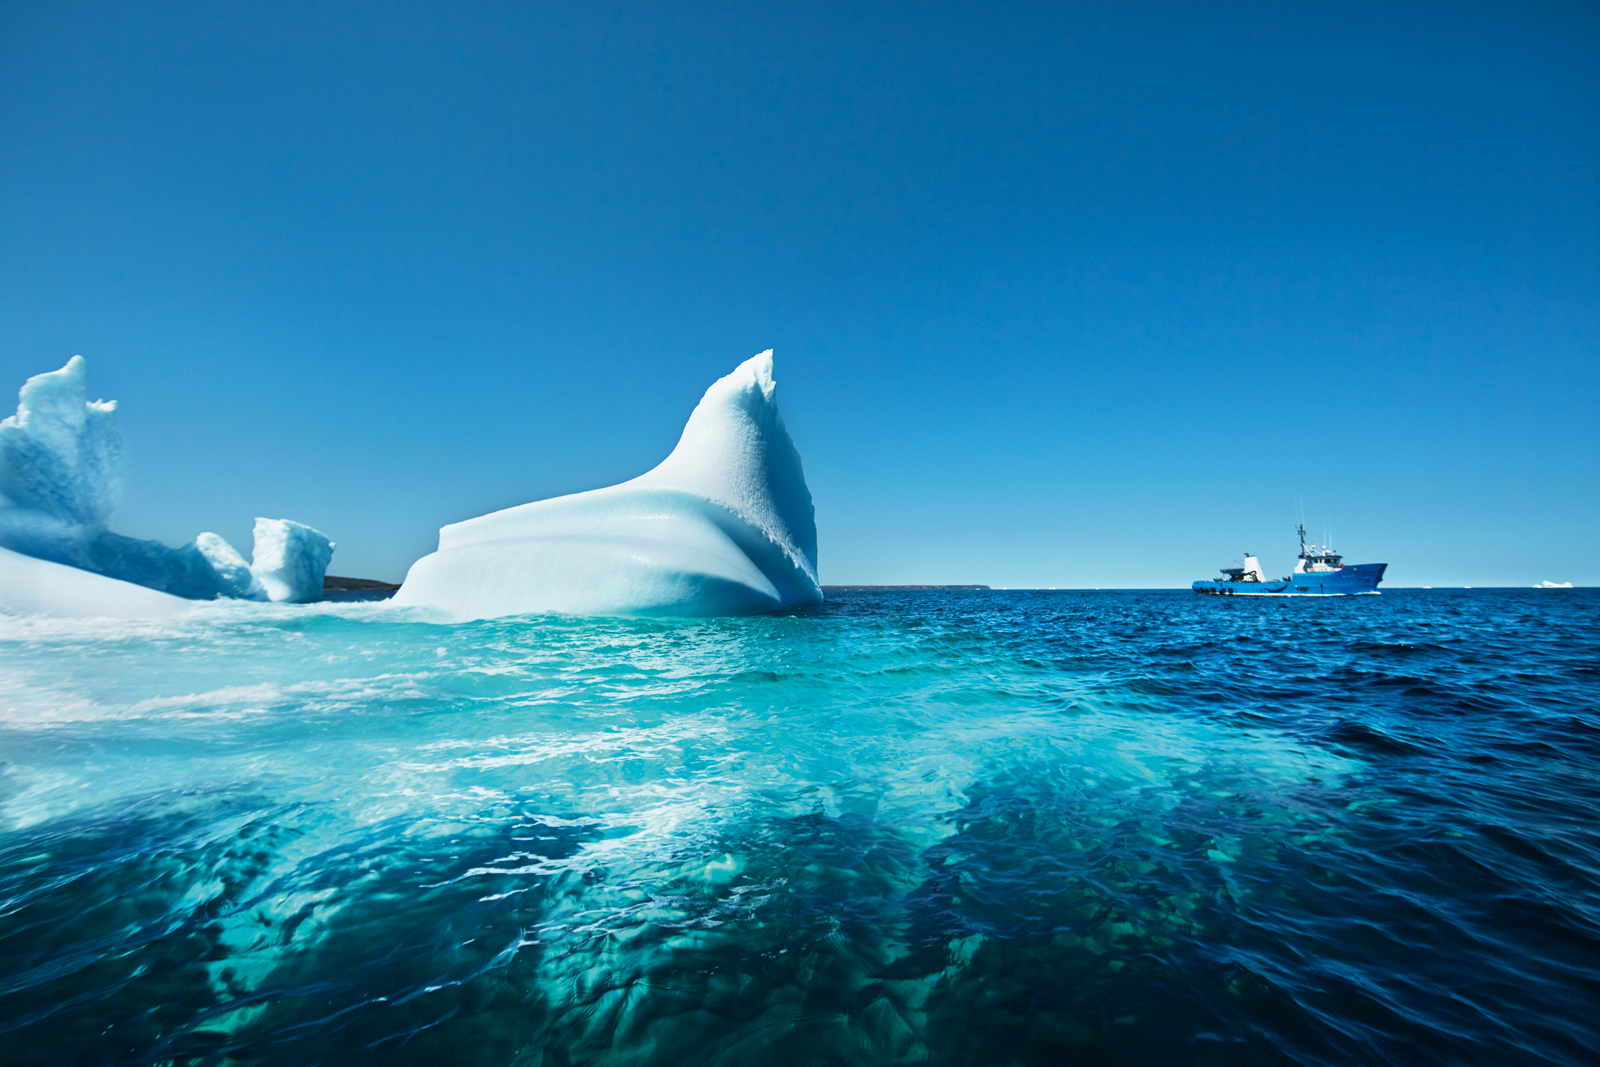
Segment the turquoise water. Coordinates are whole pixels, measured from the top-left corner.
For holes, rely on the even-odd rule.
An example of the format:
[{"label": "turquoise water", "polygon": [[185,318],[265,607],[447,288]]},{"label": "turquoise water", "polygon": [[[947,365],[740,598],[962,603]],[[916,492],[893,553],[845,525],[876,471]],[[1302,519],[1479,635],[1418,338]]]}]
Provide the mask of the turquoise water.
[{"label": "turquoise water", "polygon": [[1393,591],[1376,598],[1220,602],[1183,592],[849,592],[795,615],[716,620],[509,619],[445,626],[389,604],[205,605],[185,620],[156,624],[0,619],[0,1035],[7,1064],[1468,1064],[1591,1063],[1600,1030],[1600,603],[1593,591]]}]

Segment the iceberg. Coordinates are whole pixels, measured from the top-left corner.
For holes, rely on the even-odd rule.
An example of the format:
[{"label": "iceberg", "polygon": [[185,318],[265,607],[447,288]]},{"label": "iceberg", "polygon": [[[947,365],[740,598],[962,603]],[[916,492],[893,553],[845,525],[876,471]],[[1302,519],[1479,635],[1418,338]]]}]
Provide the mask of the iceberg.
[{"label": "iceberg", "polygon": [[[17,414],[0,421],[0,550],[187,599],[233,598],[305,601],[317,599],[333,543],[312,528],[284,520],[258,519],[255,561],[249,566],[232,546],[215,533],[201,533],[194,542],[177,548],[112,532],[108,527],[122,488],[122,445],[115,421],[116,401],[87,400],[86,363],[76,355],[62,369],[30,377],[20,392]],[[114,600],[126,594],[119,588],[65,578],[55,570],[32,568],[28,581],[59,584],[65,596],[80,598],[99,588]],[[43,593],[27,602],[48,605]],[[11,560],[6,574],[22,565]]]},{"label": "iceberg", "polygon": [[253,560],[248,572],[269,600],[303,603],[321,598],[325,573],[335,545],[324,535],[311,527],[290,520],[257,518],[253,532]]},{"label": "iceberg", "polygon": [[671,454],[651,471],[619,485],[528,503],[441,528],[438,550],[414,563],[393,602],[435,608],[462,619],[540,612],[592,615],[749,615],[820,602],[814,509],[799,455],[777,410],[770,349],[748,360],[706,390]]}]

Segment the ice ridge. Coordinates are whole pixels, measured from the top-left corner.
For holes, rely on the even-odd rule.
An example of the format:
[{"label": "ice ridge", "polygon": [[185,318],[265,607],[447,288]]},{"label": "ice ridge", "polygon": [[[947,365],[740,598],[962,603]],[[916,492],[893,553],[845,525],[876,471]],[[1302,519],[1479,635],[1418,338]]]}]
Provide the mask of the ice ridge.
[{"label": "ice ridge", "polygon": [[799,455],[778,412],[770,349],[748,360],[712,385],[694,410],[674,451],[653,470],[620,485],[525,504],[441,528],[438,550],[413,564],[395,602],[436,607],[462,619],[536,612],[635,615],[747,615],[820,602],[814,509]]}]

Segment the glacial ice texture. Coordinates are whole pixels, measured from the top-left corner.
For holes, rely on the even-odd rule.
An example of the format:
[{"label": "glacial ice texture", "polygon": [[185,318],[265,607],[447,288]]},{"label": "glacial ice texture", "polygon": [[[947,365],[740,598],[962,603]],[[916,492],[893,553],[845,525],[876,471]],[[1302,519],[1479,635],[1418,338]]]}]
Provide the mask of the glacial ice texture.
[{"label": "glacial ice texture", "polygon": [[205,532],[196,537],[195,546],[215,575],[222,595],[237,599],[260,600],[268,599],[266,590],[251,570],[251,566],[229,542],[215,533]]},{"label": "glacial ice texture", "polygon": [[20,391],[17,414],[0,421],[0,545],[28,554],[90,569],[94,540],[105,531],[121,491],[121,441],[115,423],[115,402],[86,400],[86,366],[81,356],[74,356],[62,370],[30,377]]},{"label": "glacial ice texture", "polygon": [[441,528],[439,550],[415,562],[395,599],[397,603],[430,606],[464,619],[537,612],[595,615],[748,615],[819,602],[814,509],[798,453],[777,410],[770,349],[748,360],[710,387],[691,415],[675,450],[652,471],[619,485],[521,505]]},{"label": "glacial ice texture", "polygon": [[250,573],[269,600],[302,603],[320,599],[325,572],[335,546],[325,535],[310,527],[290,520],[257,518],[254,527],[254,551]]},{"label": "glacial ice texture", "polygon": [[[256,554],[265,564],[260,578],[233,547],[217,534],[205,533],[179,548],[113,533],[108,526],[122,489],[121,440],[115,422],[115,401],[88,401],[85,360],[76,355],[62,369],[30,377],[21,390],[16,414],[0,422],[0,549],[187,599],[233,598],[289,600],[317,599],[332,544],[318,532],[286,520],[258,520],[257,531],[267,522],[270,540],[264,551],[258,542]],[[82,603],[96,588],[108,592],[108,615],[118,615],[119,588],[67,579],[56,571],[30,569],[30,612],[51,614],[48,589],[53,582],[61,587],[65,614],[83,614]],[[315,593],[308,592],[310,576],[315,575]]]}]

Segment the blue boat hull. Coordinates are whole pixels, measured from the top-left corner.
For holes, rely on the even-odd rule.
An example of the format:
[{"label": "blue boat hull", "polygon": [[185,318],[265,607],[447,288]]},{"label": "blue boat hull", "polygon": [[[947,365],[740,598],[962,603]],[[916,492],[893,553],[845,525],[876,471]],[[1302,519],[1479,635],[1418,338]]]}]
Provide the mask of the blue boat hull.
[{"label": "blue boat hull", "polygon": [[1346,565],[1334,571],[1293,574],[1287,578],[1265,581],[1202,580],[1193,583],[1192,588],[1196,593],[1222,595],[1289,596],[1343,595],[1375,594],[1388,565],[1380,564]]}]

